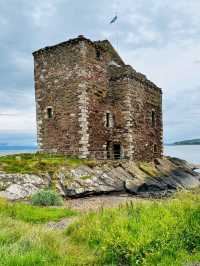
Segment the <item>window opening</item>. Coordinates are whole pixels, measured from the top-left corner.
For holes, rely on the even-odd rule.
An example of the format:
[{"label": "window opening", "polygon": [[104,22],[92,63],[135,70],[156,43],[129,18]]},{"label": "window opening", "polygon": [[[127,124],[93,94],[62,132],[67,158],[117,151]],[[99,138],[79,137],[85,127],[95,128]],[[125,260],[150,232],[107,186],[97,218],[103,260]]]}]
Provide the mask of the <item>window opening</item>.
[{"label": "window opening", "polygon": [[106,127],[109,128],[110,126],[110,113],[106,113]]},{"label": "window opening", "polygon": [[47,109],[47,115],[49,119],[53,117],[53,114],[52,109],[53,108],[49,107]]}]

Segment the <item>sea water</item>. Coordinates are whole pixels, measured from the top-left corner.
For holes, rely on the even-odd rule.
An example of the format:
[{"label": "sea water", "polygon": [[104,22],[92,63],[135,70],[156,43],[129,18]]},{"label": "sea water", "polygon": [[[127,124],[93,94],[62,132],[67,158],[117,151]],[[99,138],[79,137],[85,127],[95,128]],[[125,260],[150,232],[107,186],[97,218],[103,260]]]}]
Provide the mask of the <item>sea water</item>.
[{"label": "sea water", "polygon": [[168,155],[172,157],[175,157],[186,160],[189,162],[193,163],[200,164],[200,145],[170,145],[168,146],[164,146],[164,155]]}]

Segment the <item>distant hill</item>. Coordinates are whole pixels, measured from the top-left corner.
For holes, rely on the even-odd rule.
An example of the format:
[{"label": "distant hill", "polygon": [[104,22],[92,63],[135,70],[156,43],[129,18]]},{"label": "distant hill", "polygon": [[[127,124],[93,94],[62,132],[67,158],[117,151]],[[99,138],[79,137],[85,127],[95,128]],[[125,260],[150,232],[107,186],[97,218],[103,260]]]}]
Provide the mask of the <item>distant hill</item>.
[{"label": "distant hill", "polygon": [[176,145],[200,145],[200,139],[192,139],[190,140],[179,141],[172,144]]}]

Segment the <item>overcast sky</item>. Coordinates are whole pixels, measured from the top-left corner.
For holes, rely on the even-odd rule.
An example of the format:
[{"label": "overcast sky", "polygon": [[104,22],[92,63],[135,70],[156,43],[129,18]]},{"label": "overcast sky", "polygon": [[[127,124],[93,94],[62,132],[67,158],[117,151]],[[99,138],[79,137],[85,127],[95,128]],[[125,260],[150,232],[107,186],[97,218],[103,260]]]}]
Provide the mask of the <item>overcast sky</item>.
[{"label": "overcast sky", "polygon": [[[131,64],[137,71],[141,72],[163,89],[164,135],[165,143],[183,139],[200,138],[200,25],[200,18],[199,14],[200,0],[120,0],[84,0],[36,0],[32,1],[22,0],[0,0],[0,143],[23,144],[29,144],[34,143],[36,134],[32,52],[47,45],[52,45],[82,34],[93,40],[109,39],[113,44],[127,64]],[[115,24],[109,24],[116,11],[118,15],[118,19]]]}]

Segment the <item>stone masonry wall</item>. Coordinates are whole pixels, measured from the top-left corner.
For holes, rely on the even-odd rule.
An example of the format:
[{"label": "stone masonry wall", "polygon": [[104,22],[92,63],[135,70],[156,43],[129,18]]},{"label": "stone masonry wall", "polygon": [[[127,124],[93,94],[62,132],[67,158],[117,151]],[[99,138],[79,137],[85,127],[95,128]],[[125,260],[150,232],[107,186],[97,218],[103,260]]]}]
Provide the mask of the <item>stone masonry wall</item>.
[{"label": "stone masonry wall", "polygon": [[[48,48],[35,53],[34,52],[35,66],[35,87],[37,111],[38,144],[41,151],[64,153],[71,155],[82,155],[86,157],[88,155],[87,148],[85,144],[87,141],[87,125],[86,120],[87,116],[86,112],[87,108],[86,86],[82,81],[84,77],[85,73],[82,66],[84,54],[84,46],[78,42],[67,45],[63,45],[62,47]],[[52,108],[52,118],[48,118],[47,113],[47,108]]]},{"label": "stone masonry wall", "polygon": [[[137,72],[130,66],[125,65],[122,60],[108,41],[92,42],[79,35],[79,37],[52,47],[47,47],[34,53],[35,65],[35,79],[37,114],[38,143],[41,151],[64,153],[70,155],[76,155],[82,158],[86,158],[107,159],[108,154],[113,160],[113,145],[120,144],[121,159],[141,160],[150,161],[157,157],[162,157],[162,94],[160,89],[143,75]],[[47,108],[52,108],[52,118],[48,118]],[[154,115],[155,125],[152,125],[152,111]],[[107,124],[107,117],[109,117],[109,127]]]},{"label": "stone masonry wall", "polygon": [[[89,156],[98,159],[107,158],[106,142],[116,143],[120,143],[122,147],[122,157],[126,159],[143,160],[150,161],[157,157],[161,157],[162,153],[162,97],[161,90],[152,83],[146,79],[146,77],[138,73],[130,66],[126,66],[120,58],[107,52],[108,48],[107,42],[105,47],[101,45],[102,50],[97,60],[95,52],[96,47],[89,45],[87,50],[86,71],[89,75],[88,78],[89,118]],[[108,112],[113,116],[113,126],[107,128],[105,125],[105,117]],[[151,113],[153,110],[155,113],[156,126],[152,128]]]},{"label": "stone masonry wall", "polygon": [[[121,100],[122,106],[120,112],[121,116],[118,116],[118,120],[123,114],[122,120],[126,124],[122,126],[125,130],[124,138],[122,142],[125,152],[125,156],[130,159],[137,160],[144,160],[149,161],[162,156],[162,94],[160,89],[150,82],[146,80],[146,78],[133,70],[130,66],[126,66],[122,70],[112,66],[110,85],[113,91],[113,97]],[[155,126],[152,126],[152,110],[155,115]],[[121,91],[121,95],[117,97],[115,92]]]}]

